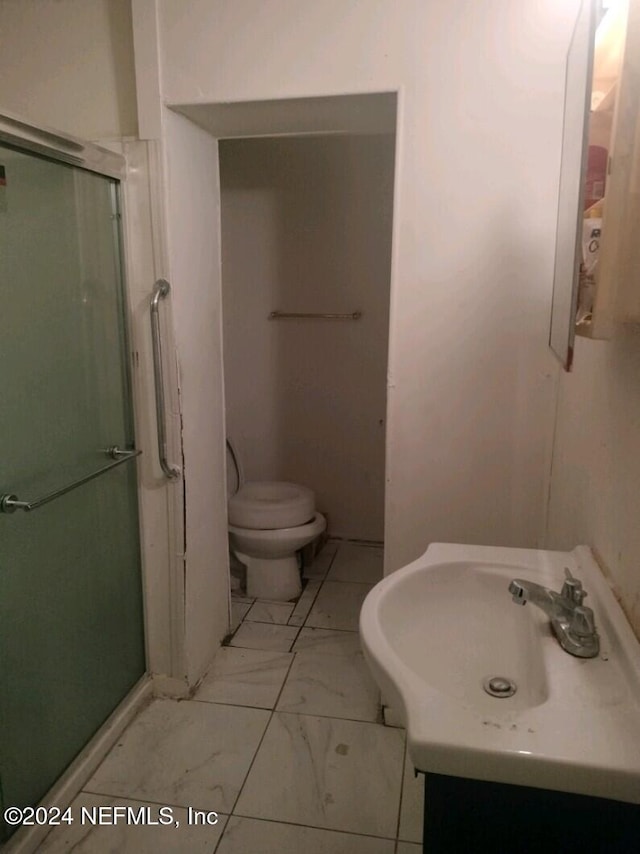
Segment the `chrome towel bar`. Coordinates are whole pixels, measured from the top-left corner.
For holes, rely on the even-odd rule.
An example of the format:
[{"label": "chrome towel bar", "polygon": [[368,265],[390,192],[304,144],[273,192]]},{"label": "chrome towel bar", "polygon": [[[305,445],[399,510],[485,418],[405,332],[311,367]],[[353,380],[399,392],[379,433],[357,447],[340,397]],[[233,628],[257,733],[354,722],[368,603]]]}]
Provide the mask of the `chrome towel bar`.
[{"label": "chrome towel bar", "polygon": [[42,497],[29,501],[20,501],[15,494],[5,494],[0,496],[0,512],[10,514],[19,509],[26,511],[34,510],[75,489],[140,455],[142,451],[138,450],[122,451],[116,445],[104,452],[113,457],[114,461],[87,475],[75,481]]},{"label": "chrome towel bar", "polygon": [[158,279],[155,284],[151,304],[151,324],[153,359],[158,449],[159,460],[162,471],[168,479],[176,479],[180,474],[180,469],[176,466],[169,464],[167,457],[167,441],[165,415],[165,403],[163,369],[162,350],[159,314],[159,300],[167,296],[170,291],[170,284],[165,279]]},{"label": "chrome towel bar", "polygon": [[350,313],[294,313],[288,312],[272,311],[268,316],[269,320],[295,318],[324,319],[359,320],[362,316],[362,312],[358,311]]}]

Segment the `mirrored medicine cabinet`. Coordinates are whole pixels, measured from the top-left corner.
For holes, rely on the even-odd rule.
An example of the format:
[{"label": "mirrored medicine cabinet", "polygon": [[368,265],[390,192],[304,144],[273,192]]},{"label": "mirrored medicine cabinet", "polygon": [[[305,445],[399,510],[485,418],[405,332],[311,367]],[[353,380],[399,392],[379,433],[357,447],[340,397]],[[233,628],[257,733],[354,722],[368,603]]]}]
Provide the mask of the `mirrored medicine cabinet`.
[{"label": "mirrored medicine cabinet", "polygon": [[576,20],[567,57],[563,131],[550,338],[550,346],[567,371],[571,368],[576,334],[590,338],[610,338],[615,323],[640,323],[640,0],[584,0]]}]

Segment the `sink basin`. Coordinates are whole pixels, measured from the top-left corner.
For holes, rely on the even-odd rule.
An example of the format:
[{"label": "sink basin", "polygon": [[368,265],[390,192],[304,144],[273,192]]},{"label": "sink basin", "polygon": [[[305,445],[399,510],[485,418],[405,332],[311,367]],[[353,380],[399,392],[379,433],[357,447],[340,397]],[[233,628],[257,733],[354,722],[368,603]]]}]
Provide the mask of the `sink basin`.
[{"label": "sink basin", "polygon": [[[367,596],[360,615],[361,640],[367,662],[387,702],[402,716],[407,728],[408,750],[415,767],[421,771],[591,795],[640,804],[640,646],[588,547],[578,546],[572,553],[433,543],[421,558],[384,579]],[[600,636],[600,656],[585,660],[568,654],[560,646],[544,613],[531,604],[521,608],[513,604],[507,588],[511,579],[518,577],[560,591],[567,567],[584,584]],[[511,696],[493,696],[482,686],[496,676],[515,684],[516,690]]]}]

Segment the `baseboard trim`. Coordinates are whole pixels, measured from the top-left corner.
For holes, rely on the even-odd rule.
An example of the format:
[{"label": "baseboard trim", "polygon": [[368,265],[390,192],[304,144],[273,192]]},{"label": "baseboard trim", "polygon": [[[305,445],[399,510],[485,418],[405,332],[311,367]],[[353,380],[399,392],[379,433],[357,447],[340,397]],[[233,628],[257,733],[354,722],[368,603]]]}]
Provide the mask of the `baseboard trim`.
[{"label": "baseboard trim", "polygon": [[348,543],[365,546],[383,548],[384,546],[384,541],[380,540],[376,540],[356,538],[347,535],[337,534],[330,534],[327,538],[326,542],[335,544],[344,543]]},{"label": "baseboard trim", "polygon": [[[39,805],[48,808],[55,806],[65,810],[79,793],[127,726],[139,712],[153,697],[153,681],[149,675],[145,674],[113,712],[81,752],[47,793]],[[48,825],[21,828],[0,849],[3,854],[33,854],[51,829]]]}]

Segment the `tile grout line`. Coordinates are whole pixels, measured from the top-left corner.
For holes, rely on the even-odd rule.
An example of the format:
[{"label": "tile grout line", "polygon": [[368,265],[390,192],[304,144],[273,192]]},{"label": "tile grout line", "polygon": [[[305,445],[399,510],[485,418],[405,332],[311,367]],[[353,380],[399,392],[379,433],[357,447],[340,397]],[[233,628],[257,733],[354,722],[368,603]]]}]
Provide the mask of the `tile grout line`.
[{"label": "tile grout line", "polygon": [[326,571],[324,575],[321,579],[315,579],[307,578],[307,583],[318,580],[319,582],[318,588],[302,623],[299,628],[305,627],[306,623],[321,590],[332,567],[340,547],[338,546],[330,560]]},{"label": "tile grout line", "polygon": [[[143,798],[111,794],[106,792],[102,792],[85,788],[79,792],[77,797],[81,794],[85,794],[126,801],[131,801],[135,803],[146,804],[156,806],[169,806],[176,809],[181,809],[186,811],[191,807],[194,809],[199,809],[196,807],[192,807],[192,805],[186,806],[182,804],[172,803],[166,800],[161,801],[157,801],[152,798]],[[228,815],[228,813],[220,812],[213,810],[220,815]]]},{"label": "tile grout line", "polygon": [[378,835],[347,830],[343,830],[315,825],[304,824],[287,820],[274,819],[238,814],[234,814],[235,817],[261,822],[267,822],[275,824],[284,824],[292,827],[307,828],[332,833],[349,835],[369,839],[375,839],[388,842],[396,842],[401,841],[391,837]]},{"label": "tile grout line", "polygon": [[242,623],[246,622],[261,625],[266,625],[282,627],[295,627],[288,623],[278,623],[273,621],[249,619],[243,618]]},{"label": "tile grout line", "polygon": [[293,652],[293,647],[297,641],[303,628],[308,628],[307,623],[317,599],[326,581],[327,576],[339,551],[339,545],[331,559],[326,573],[323,579],[321,580],[310,607],[302,623],[299,627],[299,631],[291,648]]},{"label": "tile grout line", "polygon": [[325,576],[321,583],[315,598],[304,622],[302,628],[317,629],[328,631],[338,631],[354,633],[359,633],[359,628],[349,629],[338,628],[331,626],[314,626],[308,624],[308,620],[311,615],[314,606],[324,586],[327,582],[341,584],[350,583],[369,586],[372,590],[377,582],[360,582],[342,581],[329,579],[329,575],[340,550],[340,544],[332,558]]},{"label": "tile grout line", "polygon": [[[324,583],[324,579],[320,580],[318,579],[320,582],[307,612],[303,621],[298,628],[303,628],[311,612]],[[294,611],[289,619],[291,620],[295,612],[295,608]],[[307,583],[314,580],[307,579]],[[288,625],[292,625],[289,620]]]},{"label": "tile grout line", "polygon": [[[83,794],[88,795],[111,799],[115,801],[115,806],[124,801],[145,806],[154,806],[163,807],[167,806],[173,809],[179,809],[188,812],[190,807],[174,803],[168,803],[166,799],[162,802],[147,798],[143,800],[135,798],[95,791],[87,789],[83,789],[75,796],[74,801]],[[215,848],[210,854],[214,854],[223,836],[231,817],[230,813],[223,813],[216,810],[216,814],[220,817],[224,818],[223,828]],[[57,828],[51,827],[47,837],[54,833]]]},{"label": "tile grout line", "polygon": [[357,634],[359,629],[345,629],[341,628],[320,626],[309,625],[305,624],[299,628],[304,628],[321,631],[336,632],[342,632],[348,634]]},{"label": "tile grout line", "polygon": [[331,544],[337,544],[338,546],[348,544],[359,546],[365,548],[380,549],[384,549],[384,540],[373,540],[348,537],[328,537],[327,542]]},{"label": "tile grout line", "polygon": [[[297,627],[296,635],[287,652],[292,652],[292,657],[279,691],[276,698],[264,730],[245,775],[229,814],[229,818],[212,854],[216,852],[221,843],[231,818],[238,803],[264,740],[267,732],[275,714],[277,706],[294,663],[296,654],[293,650],[293,648],[306,622],[306,618],[301,626]],[[324,583],[324,579],[320,584],[316,596],[318,595]],[[329,566],[330,569],[338,549],[336,551]],[[241,626],[244,621],[244,617],[240,624]],[[310,607],[307,617],[311,610]]]},{"label": "tile grout line", "polygon": [[[285,685],[295,658],[295,653],[294,653],[281,686],[266,724],[265,728],[254,753],[235,800],[229,813],[229,818],[234,815],[234,811],[240,798],[264,740],[272,720],[275,714],[275,710]],[[224,833],[220,837],[218,845],[221,843]]]},{"label": "tile grout line", "polygon": [[[323,626],[309,626],[304,624],[300,626],[291,625],[281,626],[279,627],[294,628],[298,630],[296,636],[291,643],[292,647],[298,641],[301,630],[306,629],[314,631],[339,632],[345,635],[356,635],[359,633],[357,629],[328,628]],[[236,644],[225,644],[225,648],[239,649],[277,653],[283,653],[295,651],[290,647],[289,649],[279,649],[254,646],[255,647],[243,646]],[[262,624],[265,625],[277,625],[275,624]],[[334,655],[332,652],[328,654]]]},{"label": "tile grout line", "polygon": [[404,788],[406,767],[408,755],[407,746],[407,733],[405,728],[403,738],[403,753],[402,772],[400,790],[400,796],[398,808],[398,815],[396,827],[396,850],[400,840],[399,838],[402,810],[402,806],[404,798]]},{"label": "tile grout line", "polygon": [[[271,626],[275,628],[293,628],[297,630],[289,645],[288,649],[281,649],[265,647],[244,647],[237,643],[230,643],[225,644],[227,647],[241,649],[251,649],[261,651],[277,653],[291,652],[292,647],[297,639],[302,626],[298,627],[287,624],[266,623],[262,622],[247,620],[246,622],[252,625],[263,625]],[[235,639],[237,634],[245,623],[245,618],[243,618],[236,630],[232,635],[231,640]]]},{"label": "tile grout line", "polygon": [[[276,712],[279,714],[294,715],[304,717],[318,718],[330,720],[339,720],[361,724],[368,724],[382,727],[385,729],[398,729],[394,727],[388,727],[376,720],[365,719],[323,714],[318,713],[298,712],[286,710],[278,710],[274,705],[273,709],[269,707],[250,705],[244,705],[240,703],[233,703],[192,698],[187,702],[195,702],[210,705],[218,705],[233,708],[242,708],[261,711]],[[275,701],[277,705],[284,686],[284,681],[282,686]],[[285,683],[293,664],[293,659],[285,677]]]},{"label": "tile grout line", "polygon": [[303,626],[291,628],[297,628],[295,636],[290,645],[288,650],[282,651],[293,654],[281,686],[276,698],[264,731],[255,752],[237,796],[230,811],[230,815],[233,815],[233,812],[241,795],[256,758],[274,714],[285,684],[290,673],[296,654],[293,650],[293,647],[298,638]]},{"label": "tile grout line", "polygon": [[[141,800],[137,798],[127,797],[119,795],[114,795],[102,792],[93,791],[88,789],[82,789],[76,796],[77,799],[81,794],[86,794],[106,798],[114,799],[117,805],[118,802],[125,801],[143,805],[149,805],[161,807],[168,806],[174,809],[180,809],[186,812],[191,808],[180,804],[170,803],[165,800],[161,802],[150,799]],[[222,813],[215,810],[216,814],[224,818],[223,828],[215,847],[210,854],[215,854],[231,817],[231,813]],[[56,828],[53,826],[47,836],[54,832]]]},{"label": "tile grout line", "polygon": [[312,714],[301,712],[295,712],[284,710],[280,710],[278,713],[282,715],[287,715],[303,717],[319,718],[329,720],[338,720],[360,724],[368,725],[377,727],[381,727],[384,729],[392,729],[394,728],[386,727],[377,721],[366,720],[333,716],[320,714]]}]

